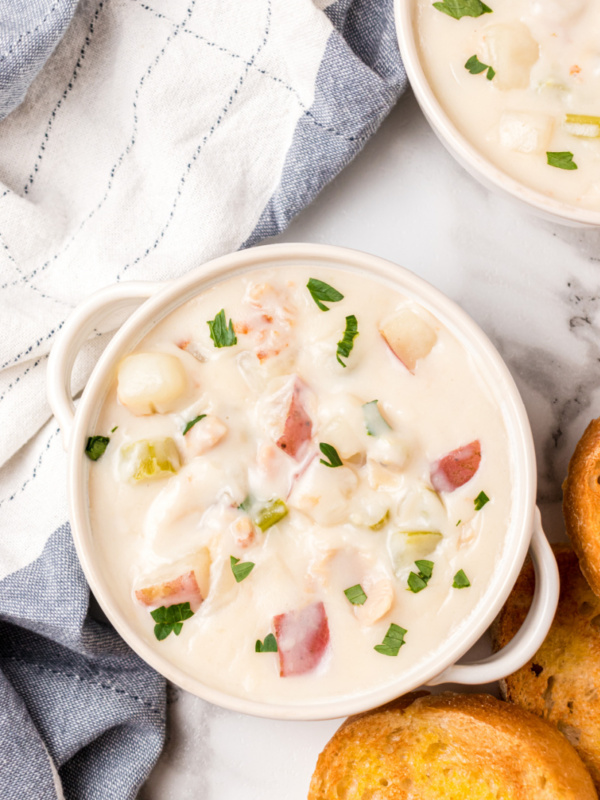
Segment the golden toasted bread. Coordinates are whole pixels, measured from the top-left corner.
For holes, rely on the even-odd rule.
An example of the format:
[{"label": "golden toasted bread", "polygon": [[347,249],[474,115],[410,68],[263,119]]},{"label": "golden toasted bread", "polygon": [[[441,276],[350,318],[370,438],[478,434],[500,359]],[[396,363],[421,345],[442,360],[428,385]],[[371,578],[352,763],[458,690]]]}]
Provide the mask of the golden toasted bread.
[{"label": "golden toasted bread", "polygon": [[563,512],[566,529],[580,562],[581,569],[593,591],[600,597],[600,419],[594,419],[588,426],[576,447],[569,464],[567,476],[563,484]]},{"label": "golden toasted bread", "polygon": [[560,800],[598,800],[592,780],[574,749],[554,727],[530,713],[487,695],[442,694],[422,696],[408,695],[397,703],[350,719],[338,730],[319,757],[309,790],[308,800]]},{"label": "golden toasted bread", "polygon": [[[532,661],[502,682],[503,691],[507,699],[555,724],[575,747],[593,777],[596,787],[600,790],[600,600],[590,589],[580,570],[576,555],[567,545],[555,545],[554,549],[560,571],[561,587],[558,609],[548,636]],[[504,647],[521,627],[531,603],[535,580],[532,566],[529,561],[524,567],[506,604],[502,610],[493,628],[493,642],[495,650]]]}]

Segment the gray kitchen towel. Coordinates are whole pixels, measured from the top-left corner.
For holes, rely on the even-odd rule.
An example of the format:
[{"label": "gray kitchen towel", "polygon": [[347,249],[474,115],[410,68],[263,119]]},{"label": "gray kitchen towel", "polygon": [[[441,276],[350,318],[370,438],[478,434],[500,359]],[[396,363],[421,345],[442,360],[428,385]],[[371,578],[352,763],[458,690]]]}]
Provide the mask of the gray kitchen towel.
[{"label": "gray kitchen towel", "polygon": [[[1,0],[0,5],[0,116],[13,109],[0,123],[0,481],[0,795],[1,800],[134,798],[160,753],[165,732],[165,682],[132,652],[95,610],[71,541],[65,489],[66,460],[60,433],[44,398],[47,355],[70,310],[89,293],[116,280],[173,278],[208,259],[278,233],[359,152],[405,89],[406,78],[397,49],[391,0],[81,0],[60,42],[73,3],[68,0]],[[80,392],[106,337],[98,335],[84,348],[74,373],[73,392]]]}]

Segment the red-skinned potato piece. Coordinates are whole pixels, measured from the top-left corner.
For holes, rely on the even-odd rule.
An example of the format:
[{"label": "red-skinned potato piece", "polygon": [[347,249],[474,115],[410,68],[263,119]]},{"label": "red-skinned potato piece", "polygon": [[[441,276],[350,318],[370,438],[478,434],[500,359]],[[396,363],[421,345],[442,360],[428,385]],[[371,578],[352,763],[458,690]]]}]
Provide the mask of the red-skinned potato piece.
[{"label": "red-skinned potato piece", "polygon": [[395,316],[384,321],[379,328],[380,333],[390,349],[406,368],[413,374],[419,360],[426,357],[434,346],[437,340],[437,335],[433,328],[420,316],[408,309],[401,309]]},{"label": "red-skinned potato piece", "polygon": [[323,602],[317,602],[301,609],[274,616],[275,635],[277,640],[280,669],[280,677],[286,677],[304,674],[314,669],[320,662],[325,652],[329,642],[329,630],[327,617]]},{"label": "red-skinned potato piece", "polygon": [[144,605],[151,607],[169,606],[189,602],[191,610],[195,612],[203,601],[202,595],[194,571],[192,570],[170,581],[136,590],[135,594],[138,601]]},{"label": "red-skinned potato piece", "polygon": [[481,459],[481,446],[478,439],[454,450],[434,463],[431,469],[430,478],[433,487],[439,492],[452,492],[467,483],[475,474],[479,467]]},{"label": "red-skinned potato piece", "polygon": [[283,433],[276,442],[276,445],[287,454],[296,459],[302,449],[304,444],[311,439],[312,433],[312,422],[302,403],[301,390],[300,385],[296,383],[293,389],[284,424]]}]

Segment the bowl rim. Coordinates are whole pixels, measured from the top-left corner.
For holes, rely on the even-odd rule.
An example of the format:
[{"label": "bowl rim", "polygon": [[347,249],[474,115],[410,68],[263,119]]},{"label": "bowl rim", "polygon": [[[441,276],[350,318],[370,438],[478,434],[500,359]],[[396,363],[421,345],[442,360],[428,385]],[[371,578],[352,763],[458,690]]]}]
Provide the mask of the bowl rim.
[{"label": "bowl rim", "polygon": [[[431,680],[460,659],[490,625],[511,591],[525,558],[532,534],[536,491],[536,465],[532,434],[523,402],[508,368],[488,338],[467,313],[440,291],[412,272],[389,261],[359,251],[327,245],[299,244],[277,244],[262,246],[223,256],[195,268],[185,275],[167,283],[137,309],[117,331],[95,365],[78,405],[69,442],[68,469],[69,504],[73,539],[85,574],[98,602],[121,636],[140,657],[165,677],[196,696],[230,710],[273,719],[310,720],[338,718],[379,706]],[[436,313],[458,338],[489,366],[488,383],[497,380],[499,384],[489,387],[502,409],[511,448],[514,478],[512,514],[503,549],[489,584],[467,618],[478,616],[467,633],[458,641],[455,633],[431,651],[426,669],[419,663],[408,671],[408,676],[417,675],[417,680],[407,684],[405,672],[395,681],[369,691],[328,701],[319,700],[300,704],[271,703],[239,697],[206,685],[175,665],[147,644],[128,621],[111,595],[108,581],[104,578],[100,556],[94,553],[93,533],[89,518],[87,493],[89,460],[84,458],[85,443],[113,377],[116,362],[132,349],[157,322],[196,294],[228,278],[256,269],[306,264],[312,261],[330,267],[362,273],[376,280],[391,281],[402,295],[413,296]]]},{"label": "bowl rim", "polygon": [[551,198],[511,177],[482,155],[456,127],[444,109],[430,85],[422,66],[417,42],[414,15],[418,0],[394,0],[394,17],[400,52],[414,94],[428,122],[454,157],[476,177],[483,182],[489,181],[493,186],[520,201],[566,224],[600,226],[600,211],[578,207]]}]

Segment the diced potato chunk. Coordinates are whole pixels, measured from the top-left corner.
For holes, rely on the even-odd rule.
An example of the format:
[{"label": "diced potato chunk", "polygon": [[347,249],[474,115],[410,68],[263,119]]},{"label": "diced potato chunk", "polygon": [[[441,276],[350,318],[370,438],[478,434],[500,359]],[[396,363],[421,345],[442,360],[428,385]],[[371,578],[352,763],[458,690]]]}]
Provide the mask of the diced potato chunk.
[{"label": "diced potato chunk", "polygon": [[484,31],[485,56],[484,61],[492,66],[496,73],[493,82],[496,87],[502,90],[525,88],[529,86],[531,69],[539,57],[539,46],[524,23],[517,21],[512,23],[500,23],[487,26]]},{"label": "diced potato chunk", "polygon": [[507,149],[527,154],[545,152],[552,132],[553,119],[546,115],[515,111],[503,113],[500,119],[499,128],[499,137],[501,145]]},{"label": "diced potato chunk", "polygon": [[123,445],[120,451],[121,462],[120,471],[122,479],[135,482],[165,478],[177,472],[180,466],[180,459],[177,447],[173,439],[169,437],[150,440],[145,439]]},{"label": "diced potato chunk", "polygon": [[338,524],[349,520],[349,512],[348,503],[358,484],[358,479],[353,470],[345,466],[333,468],[328,468],[314,460],[296,485],[289,501],[290,505],[302,511],[312,518],[317,524],[325,526]]},{"label": "diced potato chunk", "polygon": [[174,605],[189,601],[191,610],[195,612],[208,594],[210,577],[210,556],[207,548],[201,548],[197,552],[149,577],[144,582],[145,586],[135,591],[136,599],[141,603],[151,608]]},{"label": "diced potato chunk", "polygon": [[136,415],[148,415],[156,412],[164,413],[174,410],[176,401],[183,395],[187,386],[187,376],[181,361],[175,356],[164,353],[138,353],[125,358],[119,365],[117,394],[120,402]]},{"label": "diced potato chunk", "polygon": [[429,354],[437,340],[437,334],[429,324],[421,317],[408,309],[403,309],[393,317],[383,322],[380,327],[380,333],[392,351],[410,372],[414,372],[417,362]]},{"label": "diced potato chunk", "polygon": [[439,492],[453,492],[471,480],[479,468],[481,460],[481,445],[478,439],[454,450],[434,463],[431,468],[430,478],[433,487]]},{"label": "diced potato chunk", "polygon": [[317,602],[300,609],[291,611],[275,616],[273,620],[277,642],[281,677],[305,674],[315,668],[320,662],[327,648],[330,636],[326,612],[323,602]]},{"label": "diced potato chunk", "polygon": [[228,430],[227,426],[218,417],[208,414],[205,418],[200,420],[185,434],[184,439],[186,450],[189,456],[193,457],[201,455],[209,450],[217,444],[224,437]]}]

